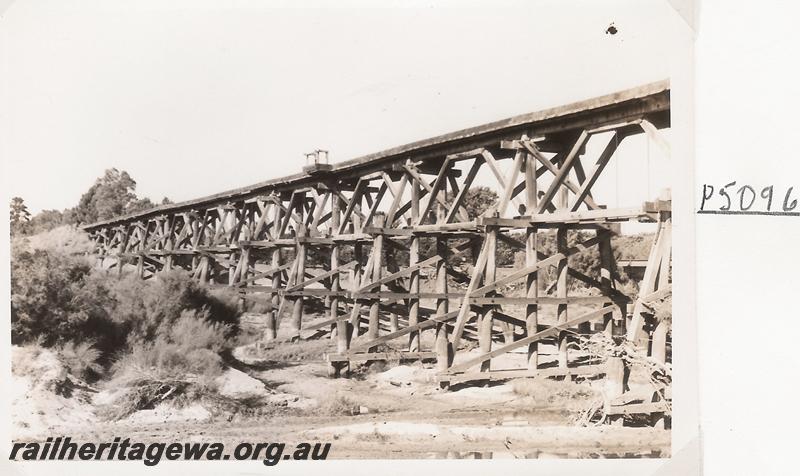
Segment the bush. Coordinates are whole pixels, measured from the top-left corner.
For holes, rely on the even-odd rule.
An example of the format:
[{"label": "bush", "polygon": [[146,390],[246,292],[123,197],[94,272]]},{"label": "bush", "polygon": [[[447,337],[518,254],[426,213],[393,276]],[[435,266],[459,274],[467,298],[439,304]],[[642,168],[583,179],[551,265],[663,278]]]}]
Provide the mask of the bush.
[{"label": "bush", "polygon": [[137,341],[132,343],[113,365],[110,386],[125,389],[110,417],[114,419],[122,418],[137,410],[149,408],[162,401],[176,399],[183,402],[217,394],[215,378],[222,374],[224,366],[220,353],[228,349],[228,325],[208,321],[208,311],[184,310],[167,332],[164,326],[160,328],[163,333],[152,342]]},{"label": "bush", "polygon": [[226,337],[233,337],[238,331],[238,321],[240,314],[238,307],[237,297],[226,291],[213,291],[192,278],[189,273],[182,270],[174,270],[160,275],[154,281],[143,281],[134,276],[128,276],[118,280],[112,284],[116,303],[113,313],[113,319],[126,329],[129,341],[152,341],[159,336],[168,334],[184,311],[193,311],[200,314],[206,320],[225,325]]},{"label": "bush", "polygon": [[574,382],[570,380],[554,380],[547,378],[522,378],[511,381],[512,390],[515,395],[531,397],[539,407],[544,407],[556,405],[570,406],[570,402],[590,400],[598,397],[598,391],[587,385]]},{"label": "bush", "polygon": [[27,238],[26,242],[31,251],[38,250],[53,251],[69,255],[82,255],[93,251],[93,246],[87,234],[79,230],[74,226],[70,225],[67,225],[47,230]]},{"label": "bush", "polygon": [[227,337],[229,330],[228,326],[208,320],[208,311],[184,310],[170,328],[161,327],[161,333],[152,342],[136,341],[131,344],[128,351],[119,358],[113,367],[114,378],[123,384],[128,380],[134,380],[144,375],[161,380],[183,378],[187,375],[206,377],[214,377],[220,374],[223,368],[220,353],[229,349]]},{"label": "bush", "polygon": [[170,344],[161,357],[166,359],[170,353],[194,352],[197,347],[212,355],[193,356],[218,365],[219,353],[225,349],[227,340],[237,334],[239,313],[237,296],[225,290],[215,291],[192,279],[187,272],[179,270],[161,274],[155,279],[146,282],[133,276],[117,277],[116,273],[95,269],[83,254],[87,240],[84,234],[70,227],[62,227],[34,237],[13,240],[11,267],[11,307],[12,343],[16,345],[36,342],[45,347],[56,347],[65,363],[77,377],[92,378],[99,376],[103,366],[110,366],[112,357],[122,349],[143,342],[156,343],[160,337]]},{"label": "bush", "polygon": [[357,414],[359,408],[359,404],[345,395],[339,394],[338,393],[331,396],[331,398],[322,400],[316,408],[315,413],[322,416],[330,416],[353,415]]},{"label": "bush", "polygon": [[118,336],[114,321],[110,318],[109,311],[113,306],[113,298],[103,283],[91,275],[92,269],[87,259],[70,255],[57,251],[37,249],[32,251],[26,246],[18,244],[12,248],[11,273],[11,321],[12,343],[21,344],[39,340],[46,347],[69,342],[95,341],[103,348],[113,347]]},{"label": "bush", "polygon": [[89,380],[94,380],[101,375],[103,368],[99,363],[102,353],[96,348],[92,342],[85,342],[79,343],[67,342],[56,349],[59,359],[66,367],[72,375]]}]

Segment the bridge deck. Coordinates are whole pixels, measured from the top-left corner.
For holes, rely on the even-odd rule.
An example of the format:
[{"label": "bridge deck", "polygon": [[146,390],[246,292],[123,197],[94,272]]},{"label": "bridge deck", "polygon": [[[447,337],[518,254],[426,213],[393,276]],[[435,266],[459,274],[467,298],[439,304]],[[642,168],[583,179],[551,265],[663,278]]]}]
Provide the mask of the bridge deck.
[{"label": "bridge deck", "polygon": [[[524,133],[532,137],[536,135],[552,135],[581,128],[600,127],[647,115],[659,128],[669,125],[670,90],[669,81],[665,80],[610,94],[540,111],[521,115],[407,144],[333,164],[330,173],[338,179],[358,177],[376,170],[386,169],[388,163],[397,162],[412,156],[414,160],[424,160],[474,148],[489,147],[503,140],[517,138]],[[276,190],[287,190],[313,182],[318,179],[307,173],[298,173],[203,197],[169,205],[160,205],[148,210],[86,225],[83,229],[90,231],[109,225],[114,225],[171,212],[177,212],[224,202],[246,199]]]}]

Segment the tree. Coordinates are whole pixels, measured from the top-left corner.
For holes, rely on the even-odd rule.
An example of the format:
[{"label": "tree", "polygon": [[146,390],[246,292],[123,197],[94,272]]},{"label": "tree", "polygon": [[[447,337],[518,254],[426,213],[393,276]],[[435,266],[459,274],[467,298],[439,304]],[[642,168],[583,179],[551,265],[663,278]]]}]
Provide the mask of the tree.
[{"label": "tree", "polygon": [[[490,208],[497,204],[499,198],[496,192],[488,187],[481,186],[471,188],[466,192],[461,205],[466,209],[469,220],[474,220]],[[432,239],[422,239],[420,242],[420,255],[423,260],[436,254],[436,240]],[[466,254],[462,257],[458,258],[451,258],[449,261],[451,265],[461,264],[462,260],[466,259]],[[455,197],[452,195],[447,195],[446,202],[450,208]],[[501,242],[498,247],[508,246]],[[458,244],[465,242],[461,239]]]},{"label": "tree", "polygon": [[499,198],[496,192],[488,187],[480,186],[476,187],[470,188],[465,195],[463,203],[464,206],[470,219],[473,220],[479,216],[491,207],[497,204]]},{"label": "tree", "polygon": [[[44,210],[31,218],[20,197],[16,197],[12,200],[11,209],[12,233],[16,231],[26,234],[35,234],[55,228],[59,226],[72,224],[79,225],[104,220],[131,213],[140,212],[153,208],[158,205],[148,198],[138,198],[135,193],[136,183],[127,172],[112,168],[105,171],[103,176],[97,179],[87,192],[82,195],[78,205],[73,208],[61,212],[57,210]],[[14,226],[15,220],[21,222],[30,221],[25,226]],[[164,197],[160,204],[172,204],[168,197]]]},{"label": "tree", "polygon": [[149,198],[145,197],[145,198],[138,199],[131,201],[125,209],[125,213],[135,213],[145,211],[152,208],[156,206]]},{"label": "tree", "polygon": [[114,346],[99,340],[115,337],[114,323],[109,314],[112,302],[103,280],[91,277],[92,266],[86,259],[53,250],[30,250],[21,243],[15,243],[12,247],[11,272],[11,338],[13,344],[22,344],[40,339],[45,347],[73,340],[96,340],[108,349]]},{"label": "tree", "polygon": [[27,231],[28,234],[33,235],[53,229],[63,225],[71,224],[67,215],[57,210],[43,210],[31,218]]},{"label": "tree", "polygon": [[[126,214],[142,212],[153,208],[159,206],[153,202],[149,198],[145,197],[144,198],[136,199],[130,202],[126,208],[125,212]],[[166,205],[174,203],[168,198],[164,197],[160,204]]]},{"label": "tree", "polygon": [[10,203],[10,225],[11,235],[23,232],[30,220],[31,215],[26,206],[23,199],[20,197],[13,197]]},{"label": "tree", "polygon": [[79,223],[90,223],[115,217],[127,213],[129,205],[137,199],[135,192],[136,183],[127,172],[112,168],[105,171],[103,177],[99,178],[87,192],[83,194],[78,205],[74,210],[75,220]]}]

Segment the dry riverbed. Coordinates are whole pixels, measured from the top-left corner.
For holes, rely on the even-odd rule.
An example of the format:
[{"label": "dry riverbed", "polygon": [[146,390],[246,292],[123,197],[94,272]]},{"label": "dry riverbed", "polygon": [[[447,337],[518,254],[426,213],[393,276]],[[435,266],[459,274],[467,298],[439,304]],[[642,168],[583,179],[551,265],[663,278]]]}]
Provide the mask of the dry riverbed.
[{"label": "dry riverbed", "polygon": [[[456,387],[444,392],[431,380],[435,371],[430,364],[380,365],[358,369],[351,378],[328,379],[326,365],[319,356],[330,348],[329,340],[277,345],[259,359],[251,348],[236,349],[231,367],[219,381],[220,391],[233,398],[257,398],[259,403],[249,408],[230,411],[207,408],[198,403],[177,408],[164,404],[137,412],[121,420],[108,421],[98,416],[97,410],[113,400],[113,391],[76,387],[69,397],[54,394],[44,380],[15,376],[13,417],[16,439],[35,440],[49,436],[68,435],[75,440],[102,442],[120,436],[143,442],[221,442],[232,446],[240,442],[332,442],[329,458],[426,458],[665,457],[670,455],[670,431],[644,427],[582,426],[575,423],[582,409],[587,408],[597,396],[594,382],[512,382],[484,387]],[[35,360],[36,364],[50,369],[53,378],[62,378],[46,354]],[[293,359],[281,354],[281,360],[270,360],[281,352],[294,353]]]}]

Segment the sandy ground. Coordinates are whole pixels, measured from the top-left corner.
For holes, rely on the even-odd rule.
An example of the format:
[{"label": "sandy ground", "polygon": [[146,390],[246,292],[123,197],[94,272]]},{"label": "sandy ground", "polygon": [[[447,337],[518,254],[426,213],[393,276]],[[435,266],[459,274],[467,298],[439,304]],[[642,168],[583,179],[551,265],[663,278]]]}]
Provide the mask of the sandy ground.
[{"label": "sandy ground", "polygon": [[[375,365],[349,378],[329,379],[325,362],[317,358],[300,358],[295,361],[261,361],[246,358],[240,351],[243,360],[221,378],[218,386],[229,396],[259,396],[280,405],[275,411],[258,416],[243,412],[214,414],[198,404],[178,409],[162,404],[153,409],[140,411],[120,421],[104,421],[93,414],[97,404],[114,399],[108,390],[99,392],[83,389],[66,398],[46,389],[42,384],[15,375],[14,419],[17,439],[32,440],[55,435],[67,435],[85,441],[111,441],[116,435],[144,442],[221,442],[232,445],[242,442],[332,442],[329,458],[434,458],[665,457],[670,455],[670,431],[650,428],[599,426],[574,426],[576,411],[589,403],[590,397],[579,396],[552,399],[545,396],[518,394],[510,383],[484,387],[467,387],[439,390],[431,380],[435,372],[432,365],[419,363],[404,365]],[[316,348],[327,346],[326,342],[312,341],[306,344]],[[56,366],[39,356],[41,368]]]}]

